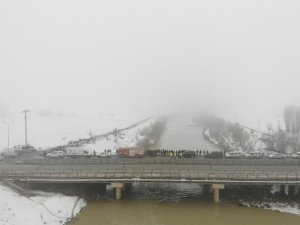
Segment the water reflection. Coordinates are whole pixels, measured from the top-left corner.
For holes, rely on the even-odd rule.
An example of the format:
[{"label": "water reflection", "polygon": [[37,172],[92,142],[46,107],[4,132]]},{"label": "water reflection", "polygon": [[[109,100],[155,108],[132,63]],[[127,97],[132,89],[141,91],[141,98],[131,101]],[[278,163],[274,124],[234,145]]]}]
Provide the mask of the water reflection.
[{"label": "water reflection", "polygon": [[262,209],[240,207],[225,200],[219,204],[214,204],[209,194],[204,191],[203,187],[197,184],[134,184],[132,190],[123,200],[119,201],[114,200],[113,190],[109,189],[106,195],[100,196],[98,200],[89,201],[87,206],[80,214],[76,220],[71,223],[74,225],[165,225],[232,225],[251,225],[255,224],[262,225],[299,225],[300,217],[291,214],[279,213]]},{"label": "water reflection", "polygon": [[[168,183],[137,183],[132,186],[132,190],[124,195],[125,200],[148,200],[162,202],[178,202],[184,200],[189,200],[206,199],[207,197],[203,193],[203,186],[196,184],[190,184]],[[100,198],[108,200],[114,199],[114,191],[109,187],[107,193]]]},{"label": "water reflection", "polygon": [[202,128],[193,126],[192,122],[191,117],[185,116],[177,116],[175,117],[171,117],[168,121],[168,123],[165,131],[161,138],[160,142],[156,148],[171,149],[175,150],[179,149],[196,150],[219,151],[220,149],[215,145],[210,143],[203,138],[202,133]]}]

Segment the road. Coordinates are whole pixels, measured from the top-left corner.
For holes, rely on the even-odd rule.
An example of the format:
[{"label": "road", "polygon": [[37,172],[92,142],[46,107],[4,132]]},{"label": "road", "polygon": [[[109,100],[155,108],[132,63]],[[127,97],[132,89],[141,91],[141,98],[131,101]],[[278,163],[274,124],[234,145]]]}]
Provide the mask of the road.
[{"label": "road", "polygon": [[217,171],[221,172],[224,171],[232,171],[236,172],[241,171],[249,171],[272,172],[274,171],[279,172],[289,172],[300,173],[300,165],[280,166],[263,166],[225,165],[195,165],[179,164],[175,165],[161,164],[0,164],[0,171],[4,172],[13,171],[31,171],[35,172],[48,171],[113,171],[111,170],[118,171],[164,171],[168,170],[173,171],[210,171],[208,172]]},{"label": "road", "polygon": [[[69,164],[56,163],[58,162],[53,160],[52,164],[16,164],[8,163],[0,165],[0,178],[12,180],[24,180],[34,182],[53,182],[57,183],[62,182],[80,182],[84,183],[89,182],[102,182],[123,181],[132,182],[137,180],[147,182],[194,182],[203,183],[220,182],[228,184],[300,184],[300,164],[290,165],[265,165],[261,166],[245,165],[241,165],[195,164],[196,159],[185,160],[186,163],[176,164],[159,164],[155,158],[142,160],[148,160],[148,164],[141,163],[140,159],[115,159],[110,161],[106,161],[106,164],[97,163],[81,164],[77,163]],[[149,163],[151,159],[154,163]],[[125,161],[128,163],[120,163]]]}]

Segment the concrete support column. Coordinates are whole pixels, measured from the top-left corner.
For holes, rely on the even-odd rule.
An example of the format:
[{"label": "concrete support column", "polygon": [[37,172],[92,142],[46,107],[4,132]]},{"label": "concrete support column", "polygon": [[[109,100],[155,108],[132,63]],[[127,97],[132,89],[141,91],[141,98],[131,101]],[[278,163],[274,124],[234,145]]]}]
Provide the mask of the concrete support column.
[{"label": "concrete support column", "polygon": [[120,188],[116,188],[115,191],[116,196],[116,200],[120,200],[122,197],[122,189]]},{"label": "concrete support column", "polygon": [[218,203],[219,201],[219,193],[220,189],[224,189],[224,184],[213,184],[212,183],[211,188],[213,191],[213,198],[215,203]]},{"label": "concrete support column", "polygon": [[219,201],[219,189],[213,189],[213,198],[215,203],[218,203]]},{"label": "concrete support column", "polygon": [[122,183],[111,183],[111,187],[115,188],[116,200],[120,200],[122,197],[122,191],[124,188],[124,184]]}]

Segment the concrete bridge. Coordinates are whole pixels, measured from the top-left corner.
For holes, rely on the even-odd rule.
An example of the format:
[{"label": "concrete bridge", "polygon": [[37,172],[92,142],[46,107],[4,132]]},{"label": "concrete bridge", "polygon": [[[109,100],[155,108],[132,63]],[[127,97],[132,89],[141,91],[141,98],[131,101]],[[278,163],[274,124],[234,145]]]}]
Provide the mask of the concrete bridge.
[{"label": "concrete bridge", "polygon": [[116,198],[121,199],[122,190],[129,188],[132,183],[143,182],[156,182],[197,183],[209,186],[213,193],[215,203],[219,201],[219,190],[223,189],[228,185],[271,185],[275,184],[284,185],[289,185],[294,187],[294,194],[298,193],[298,185],[300,185],[300,164],[295,162],[289,164],[285,161],[276,161],[276,166],[271,163],[264,165],[256,165],[255,162],[246,164],[242,161],[239,166],[236,160],[234,165],[227,163],[204,164],[194,163],[196,161],[178,161],[181,163],[174,164],[165,163],[154,161],[151,163],[146,164],[137,159],[123,160],[119,158],[118,162],[110,161],[101,164],[97,163],[82,164],[76,163],[59,163],[55,161],[51,164],[10,164],[0,164],[0,179],[8,181],[19,181],[27,183],[97,183],[105,185],[111,185],[116,191]]}]

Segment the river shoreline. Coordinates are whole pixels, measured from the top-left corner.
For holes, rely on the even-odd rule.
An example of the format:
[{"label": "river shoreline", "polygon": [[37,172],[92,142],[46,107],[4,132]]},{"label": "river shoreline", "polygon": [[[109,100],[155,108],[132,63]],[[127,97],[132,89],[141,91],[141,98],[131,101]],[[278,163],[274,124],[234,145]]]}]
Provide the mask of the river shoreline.
[{"label": "river shoreline", "polygon": [[[236,191],[235,199],[230,199],[232,189],[222,193],[221,202],[218,204],[213,203],[210,193],[206,193],[200,185],[169,184],[162,185],[158,184],[139,184],[132,187],[132,192],[127,195],[120,201],[115,201],[112,189],[108,189],[107,194],[96,199],[90,199],[87,203],[87,205],[76,218],[72,219],[68,224],[73,225],[96,225],[94,224],[104,225],[108,224],[117,225],[139,224],[140,225],[153,225],[157,224],[164,225],[177,225],[185,223],[190,225],[199,224],[216,224],[233,225],[242,223],[248,225],[254,224],[265,225],[298,225],[300,220],[299,214],[292,211],[290,205],[279,204],[276,195],[273,199],[261,198],[262,194],[253,199],[252,204],[248,206],[242,203],[246,203],[245,199],[251,198],[243,198],[242,201],[237,201],[238,197],[247,196],[247,189]],[[262,193],[262,189],[258,189],[252,193]],[[268,203],[271,207],[266,208]],[[259,206],[263,201],[265,204]],[[275,208],[276,204],[279,209]],[[204,222],[199,223],[199,220]]]},{"label": "river shoreline", "polygon": [[[32,189],[28,191],[37,195],[29,198],[30,201],[35,201],[44,205],[42,208],[49,209],[52,213],[57,214],[59,219],[50,218],[45,224],[64,224],[73,225],[82,224],[82,216],[85,216],[86,211],[90,211],[90,204],[96,211],[98,206],[100,210],[107,210],[106,207],[113,208],[116,204],[116,209],[122,211],[120,206],[129,204],[132,207],[145,204],[155,208],[160,207],[163,202],[165,208],[174,207],[178,204],[182,206],[185,204],[192,208],[199,204],[203,207],[213,208],[217,206],[221,208],[217,210],[227,210],[223,208],[229,207],[237,209],[240,208],[259,209],[280,212],[300,216],[300,201],[299,196],[288,196],[283,193],[278,193],[272,194],[270,191],[270,186],[258,187],[253,186],[243,187],[235,187],[229,186],[221,192],[221,200],[220,204],[214,204],[210,193],[201,185],[197,184],[166,183],[168,184],[154,183],[135,183],[131,191],[124,194],[124,198],[120,201],[115,201],[114,190],[107,185],[107,192],[99,191],[96,186],[89,187],[85,186],[75,189],[71,189],[67,186],[47,186],[47,188]],[[53,205],[53,199],[65,199],[67,205],[58,207],[63,209],[57,210],[57,203]],[[14,194],[19,199],[26,199],[26,197],[18,194]],[[65,217],[59,217],[60,213],[66,215]],[[40,209],[36,212],[42,215]],[[11,211],[16,211],[12,207]],[[11,224],[6,222],[2,224]],[[52,199],[50,202],[47,198]],[[38,222],[34,224],[42,224]],[[8,188],[2,187],[6,190]],[[54,200],[56,202],[61,200]]]}]

